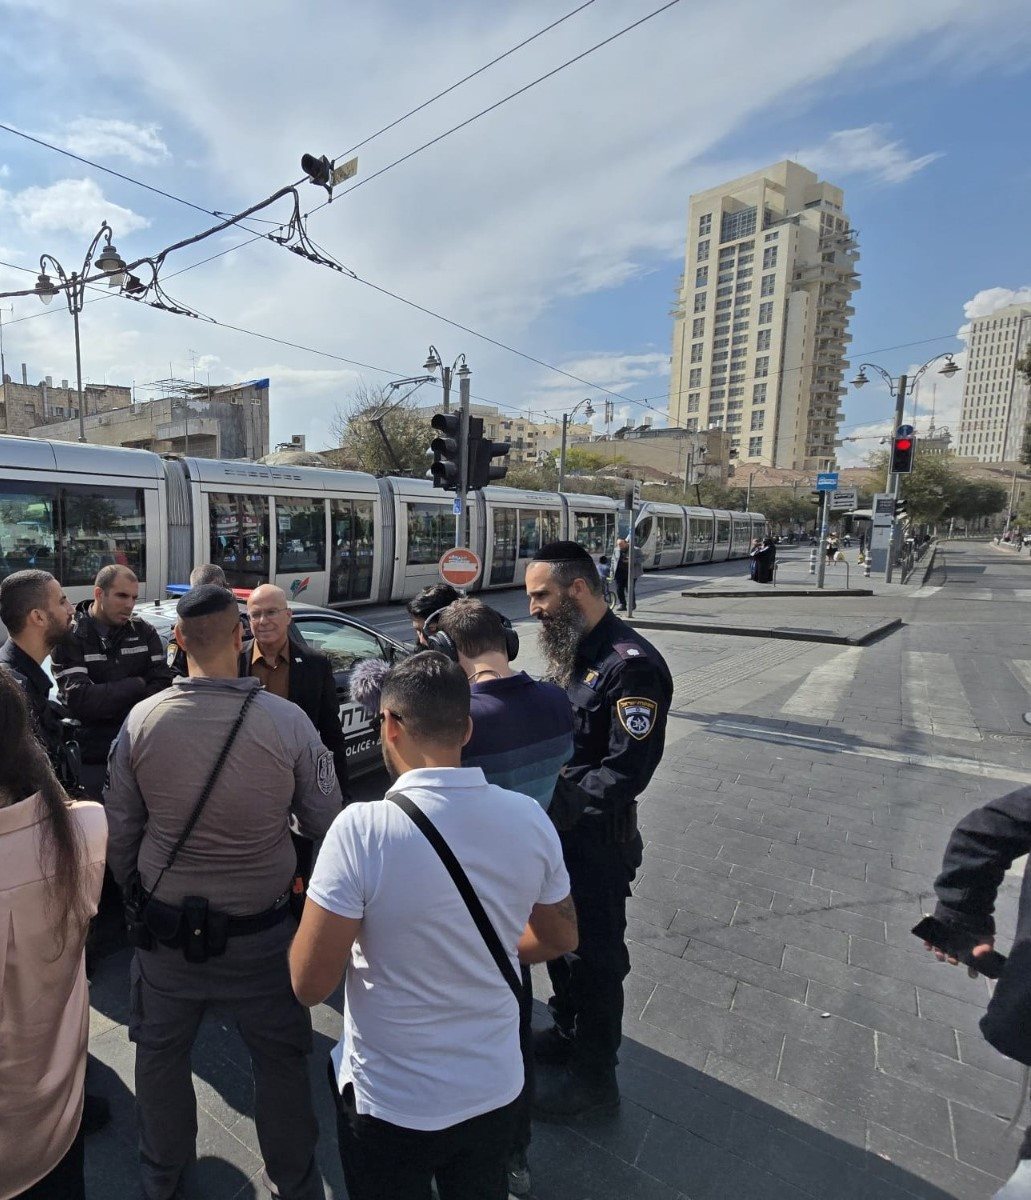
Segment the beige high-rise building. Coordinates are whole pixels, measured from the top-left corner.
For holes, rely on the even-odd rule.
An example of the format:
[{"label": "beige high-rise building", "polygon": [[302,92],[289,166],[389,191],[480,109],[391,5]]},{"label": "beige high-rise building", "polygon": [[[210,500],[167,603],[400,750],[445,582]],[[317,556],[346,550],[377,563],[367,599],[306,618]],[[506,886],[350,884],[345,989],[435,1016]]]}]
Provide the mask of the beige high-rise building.
[{"label": "beige high-rise building", "polygon": [[858,286],[856,238],[842,207],[844,193],[795,162],[785,161],[690,197],[686,259],[675,316],[669,406],[670,420],[692,432],[716,426],[727,430],[731,456],[740,461],[798,470],[822,470],[834,465],[839,422],[849,318],[854,312],[849,299]]},{"label": "beige high-rise building", "polygon": [[1029,417],[1029,389],[1027,381],[1015,364],[1027,358],[1031,349],[1031,304],[1017,304],[1005,307],[987,316],[972,319],[956,452],[961,456],[984,462],[1019,461]]}]

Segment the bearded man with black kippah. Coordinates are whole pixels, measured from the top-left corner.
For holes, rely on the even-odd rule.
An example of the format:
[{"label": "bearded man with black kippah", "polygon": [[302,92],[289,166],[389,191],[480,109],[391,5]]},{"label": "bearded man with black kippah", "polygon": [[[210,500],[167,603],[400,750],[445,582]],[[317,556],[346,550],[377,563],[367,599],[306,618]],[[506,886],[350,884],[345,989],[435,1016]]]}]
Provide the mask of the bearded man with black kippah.
[{"label": "bearded man with black kippah", "polygon": [[667,665],[655,647],[608,609],[594,560],[578,543],[562,541],[544,545],[526,569],[526,587],[531,615],[541,622],[540,643],[548,662],[549,677],[565,688],[574,710],[574,754],[560,774],[549,813],[559,831],[579,922],[580,942],[575,953],[547,964],[554,993],[548,1004],[555,1024],[535,1037],[536,1059],[560,1069],[540,1080],[533,1113],[540,1119],[561,1122],[612,1110],[620,1103],[616,1074],[623,1008],[623,980],[631,968],[625,943],[626,903],[644,848],[636,822],[637,797],[644,791],[661,759],[673,685]]}]

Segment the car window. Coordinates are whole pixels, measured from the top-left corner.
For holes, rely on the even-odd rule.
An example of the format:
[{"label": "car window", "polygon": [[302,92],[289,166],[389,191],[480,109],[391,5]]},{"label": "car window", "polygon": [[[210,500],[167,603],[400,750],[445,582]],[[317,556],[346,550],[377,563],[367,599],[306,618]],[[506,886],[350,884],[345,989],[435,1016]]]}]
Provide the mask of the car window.
[{"label": "car window", "polygon": [[388,655],[379,639],[372,634],[359,627],[314,617],[296,617],[294,624],[308,645],[329,658],[334,671],[347,671],[360,659],[373,658],[386,659]]}]

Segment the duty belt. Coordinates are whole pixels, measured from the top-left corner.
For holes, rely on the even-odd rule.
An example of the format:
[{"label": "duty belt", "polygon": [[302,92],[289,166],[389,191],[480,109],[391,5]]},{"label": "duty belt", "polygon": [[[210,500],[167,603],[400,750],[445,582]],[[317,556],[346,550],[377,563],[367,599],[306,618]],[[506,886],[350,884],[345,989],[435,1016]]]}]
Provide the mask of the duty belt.
[{"label": "duty belt", "polygon": [[[186,914],[183,908],[167,904],[152,898],[147,905],[150,928],[160,943],[171,948],[178,948],[183,945],[186,928]],[[289,891],[284,891],[270,908],[257,914],[246,916],[224,916],[226,937],[238,937],[262,932],[279,924],[289,913]],[[168,937],[160,936],[158,929],[175,929],[174,935]]]}]

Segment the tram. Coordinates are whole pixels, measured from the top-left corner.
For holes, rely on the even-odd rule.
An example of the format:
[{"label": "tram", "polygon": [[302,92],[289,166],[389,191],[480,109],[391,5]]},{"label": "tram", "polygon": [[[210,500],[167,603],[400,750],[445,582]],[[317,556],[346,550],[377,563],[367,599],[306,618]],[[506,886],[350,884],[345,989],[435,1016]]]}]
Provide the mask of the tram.
[{"label": "tram", "polygon": [[[112,562],[128,565],[138,576],[142,600],[163,599],[167,584],[184,581],[197,562],[219,563],[233,587],[252,587],[270,580],[307,603],[335,608],[406,600],[437,579],[437,561],[455,541],[454,498],[420,479],[375,477],[359,472],[158,455],[145,450],[0,436],[0,577],[31,566],[53,572],[73,601],[89,597],[99,567]],[[628,512],[610,497],[489,487],[469,496],[469,545],[482,557],[483,575],[473,591],[521,586],[527,565],[541,545],[558,538],[574,540],[596,557],[613,554],[616,538],[627,531]],[[763,515],[645,501],[638,511],[634,535],[647,571],[746,557],[752,539],[767,532]]]}]

